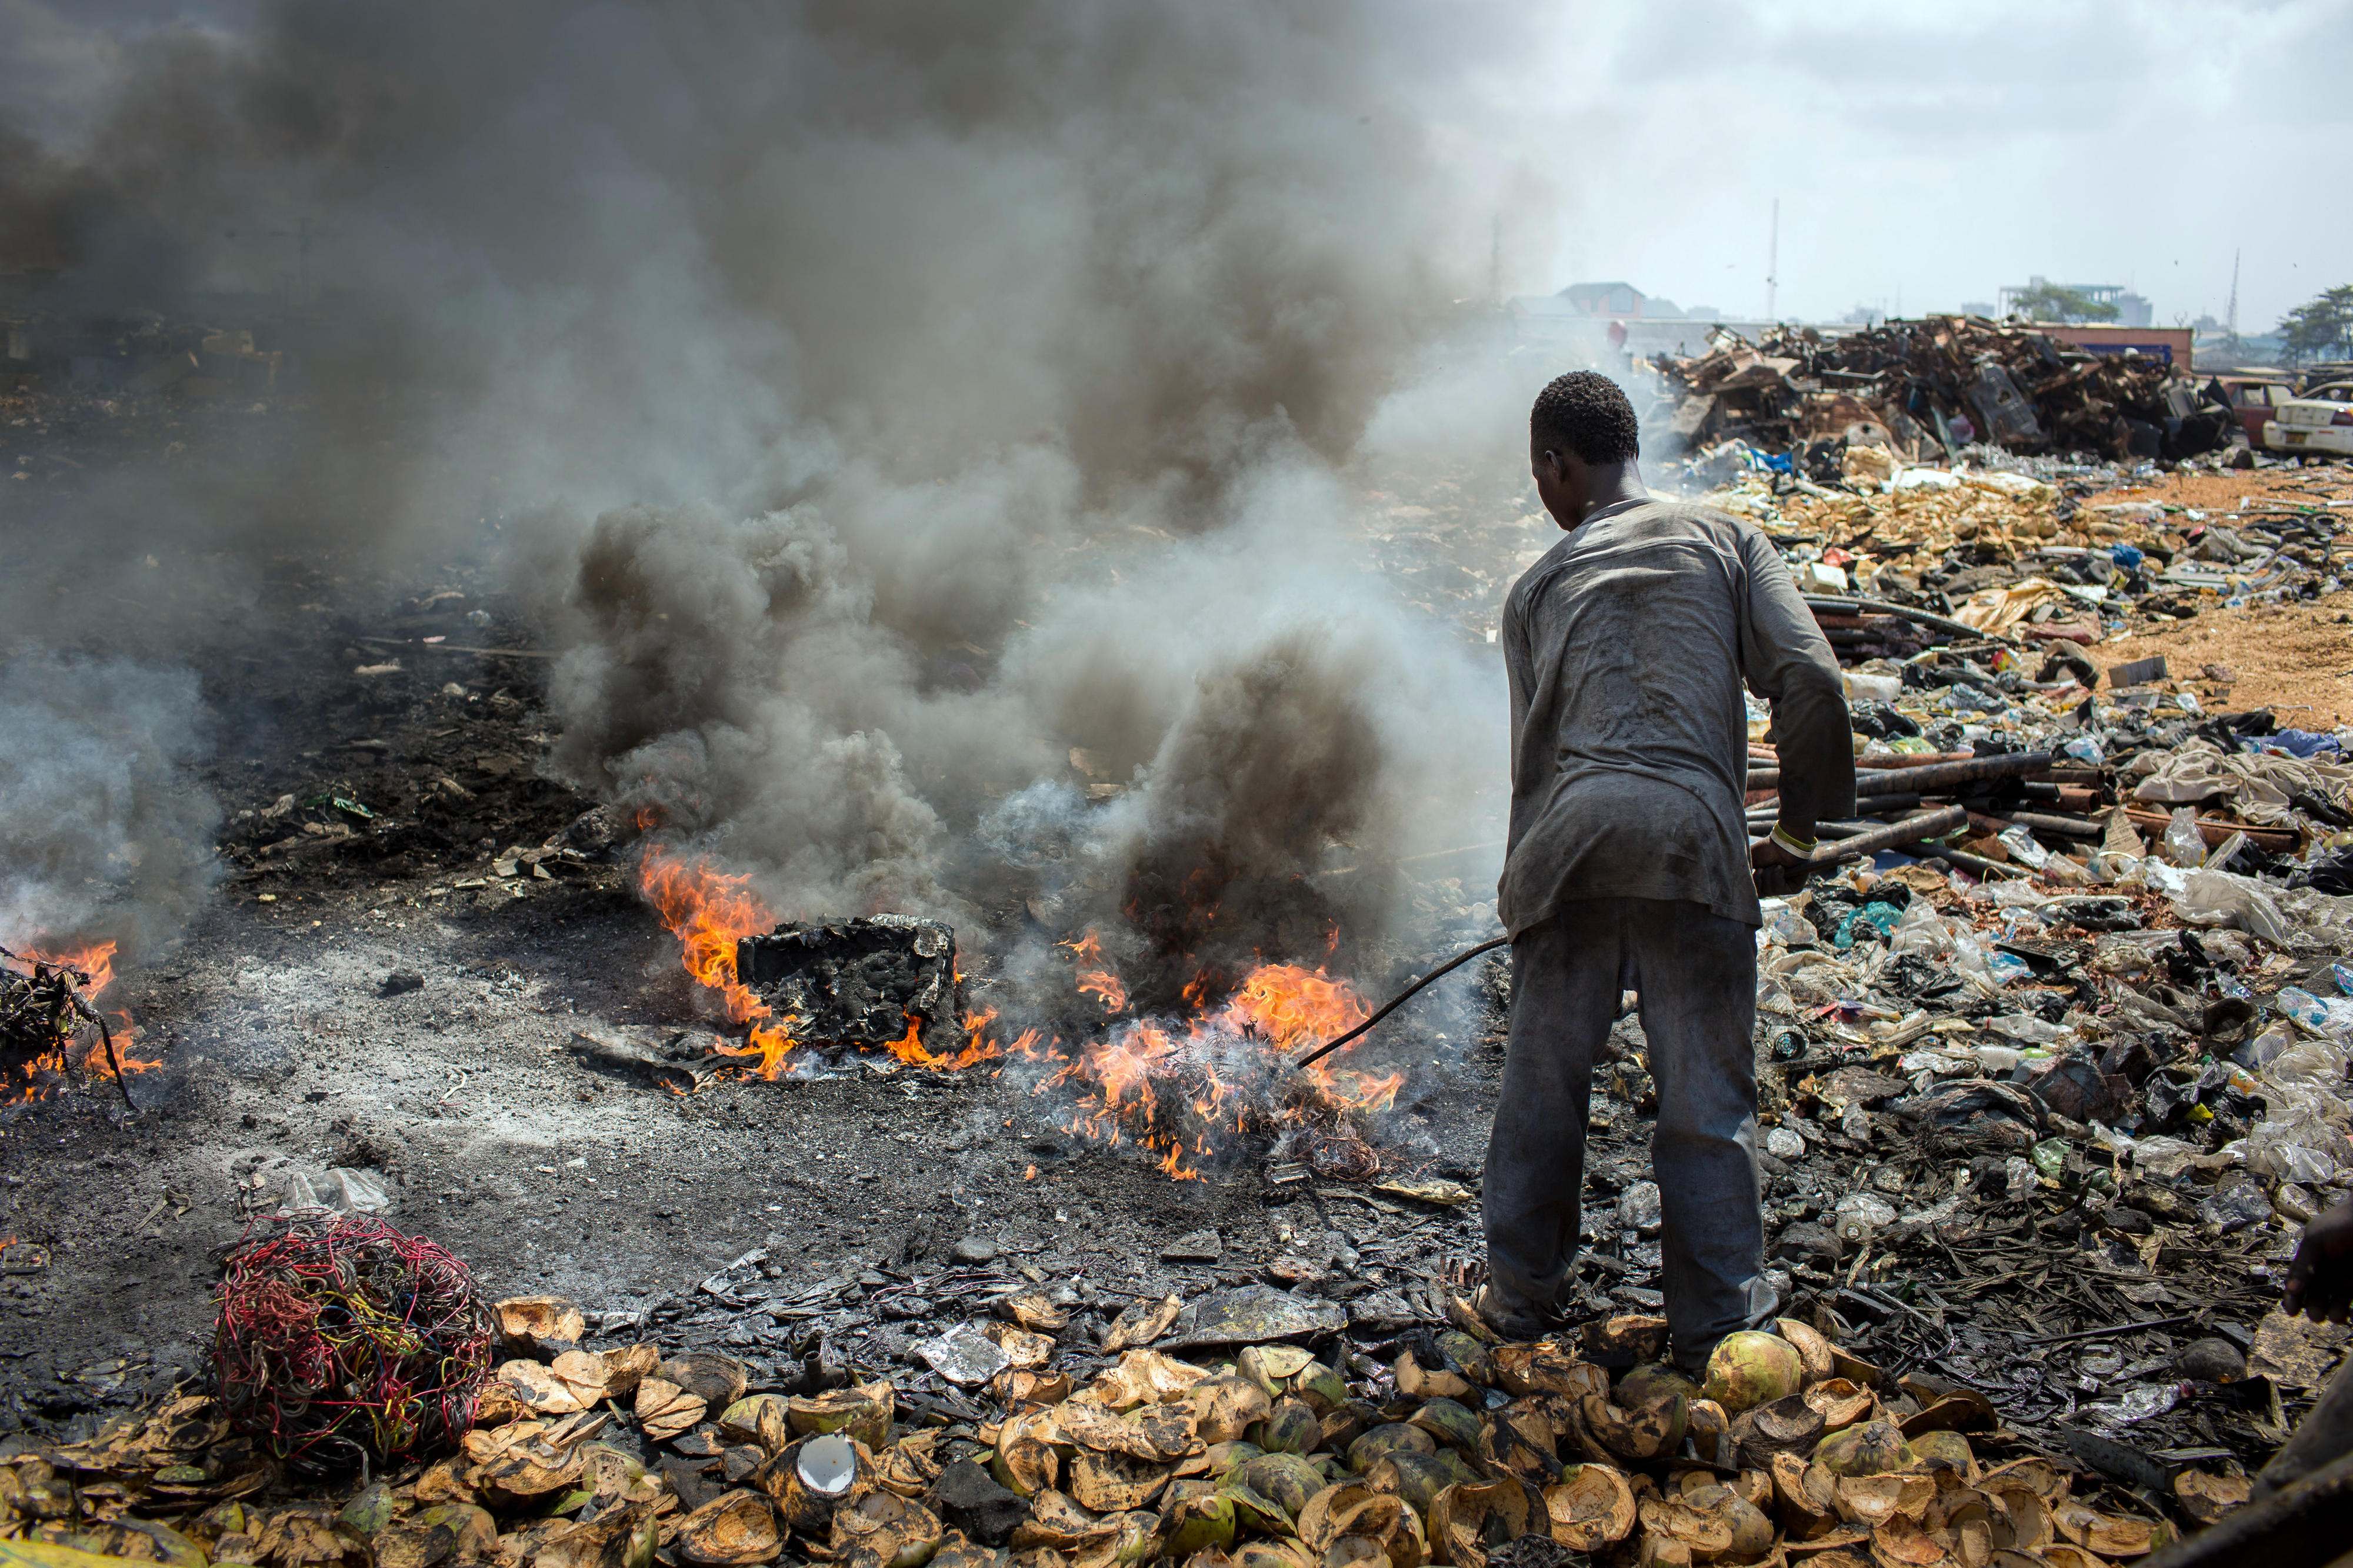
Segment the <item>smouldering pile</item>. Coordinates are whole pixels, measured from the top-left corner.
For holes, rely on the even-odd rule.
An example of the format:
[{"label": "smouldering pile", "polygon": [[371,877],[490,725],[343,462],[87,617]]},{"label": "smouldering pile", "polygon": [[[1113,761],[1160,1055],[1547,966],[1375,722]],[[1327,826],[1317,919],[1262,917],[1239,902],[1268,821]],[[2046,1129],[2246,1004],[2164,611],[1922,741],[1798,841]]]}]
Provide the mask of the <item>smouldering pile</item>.
[{"label": "smouldering pile", "polygon": [[[32,1092],[45,1076],[61,1070],[72,1061],[70,1047],[86,1026],[97,1027],[119,1089],[128,1105],[131,1100],[111,1032],[103,1018],[84,1001],[82,993],[92,988],[92,974],[70,965],[37,957],[25,957],[0,947],[0,1092],[5,1092],[8,1077],[22,1079],[21,1092]],[[5,966],[9,962],[25,967],[21,973]]]},{"label": "smouldering pile", "polygon": [[211,1367],[221,1405],[235,1426],[299,1468],[330,1472],[444,1450],[468,1427],[491,1364],[492,1321],[466,1267],[444,1248],[372,1219],[311,1210],[297,1214],[231,1251],[220,1287]]}]

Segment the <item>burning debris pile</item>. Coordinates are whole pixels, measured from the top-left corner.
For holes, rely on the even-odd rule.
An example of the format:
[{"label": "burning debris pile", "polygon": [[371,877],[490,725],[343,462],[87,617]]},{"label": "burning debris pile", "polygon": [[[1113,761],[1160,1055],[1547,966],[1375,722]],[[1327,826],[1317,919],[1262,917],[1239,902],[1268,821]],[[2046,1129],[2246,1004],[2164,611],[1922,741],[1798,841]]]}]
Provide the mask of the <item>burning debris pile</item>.
[{"label": "burning debris pile", "polygon": [[2228,406],[2208,406],[2160,360],[2073,349],[2033,329],[1963,317],[1932,317],[1830,338],[1808,329],[1775,329],[1755,345],[1725,332],[1704,356],[1660,359],[1657,365],[1673,400],[1672,432],[1694,449],[1737,439],[1771,454],[1803,452],[1837,478],[1836,451],[1846,445],[1876,445],[1911,460],[1982,442],[2016,453],[2088,452],[2116,459],[2194,457],[2224,444],[2238,426]]},{"label": "burning debris pile", "polygon": [[0,1090],[16,1099],[47,1094],[70,1075],[88,1076],[97,1049],[102,1046],[105,1063],[127,1106],[132,1103],[111,1028],[88,1001],[111,983],[113,944],[108,943],[69,960],[23,956],[0,947]]},{"label": "burning debris pile", "polygon": [[763,1079],[813,1076],[847,1047],[877,1048],[912,1066],[950,1072],[987,1063],[1021,1074],[1035,1093],[1070,1101],[1065,1130],[1111,1145],[1130,1144],[1151,1153],[1168,1175],[1188,1178],[1245,1140],[1322,1174],[1375,1174],[1380,1163],[1353,1119],[1389,1110],[1406,1079],[1402,1070],[1377,1074],[1322,1064],[1293,1071],[1290,1060],[1364,1020],[1367,1011],[1350,985],[1318,968],[1260,963],[1214,1002],[1214,971],[1198,970],[1185,989],[1181,1013],[1131,1008],[1131,989],[1093,931],[1059,945],[1067,957],[1058,1016],[1005,1037],[997,1005],[965,1011],[954,930],[943,921],[893,915],[813,923],[779,922],[749,889],[749,879],[650,846],[643,861],[641,885],[683,947],[683,963],[744,1038],[715,1048]]}]

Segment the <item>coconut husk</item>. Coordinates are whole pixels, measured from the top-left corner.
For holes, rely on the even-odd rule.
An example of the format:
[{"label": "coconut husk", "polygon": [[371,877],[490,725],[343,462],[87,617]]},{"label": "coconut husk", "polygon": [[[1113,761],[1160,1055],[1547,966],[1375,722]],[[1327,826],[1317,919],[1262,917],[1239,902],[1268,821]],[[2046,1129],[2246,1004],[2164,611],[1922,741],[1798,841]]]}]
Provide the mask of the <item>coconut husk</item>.
[{"label": "coconut husk", "polygon": [[707,1568],[733,1568],[771,1561],[781,1552],[783,1540],[774,1510],[765,1495],[748,1490],[730,1490],[677,1521],[674,1531],[665,1531],[666,1542],[682,1561]]},{"label": "coconut husk", "polygon": [[1544,1500],[1554,1540],[1567,1550],[1591,1553],[1624,1540],[1635,1525],[1637,1511],[1635,1498],[1623,1474],[1612,1466],[1590,1463],[1565,1468],[1559,1481],[1545,1489]]},{"label": "coconut husk", "polygon": [[[1430,1535],[1432,1547],[1443,1561],[1463,1568],[1484,1568],[1491,1538],[1508,1542],[1549,1527],[1548,1504],[1517,1479],[1500,1479],[1491,1481],[1451,1486],[1441,1490],[1430,1504]],[[1313,1548],[1313,1541],[1303,1528],[1303,1542]]]}]

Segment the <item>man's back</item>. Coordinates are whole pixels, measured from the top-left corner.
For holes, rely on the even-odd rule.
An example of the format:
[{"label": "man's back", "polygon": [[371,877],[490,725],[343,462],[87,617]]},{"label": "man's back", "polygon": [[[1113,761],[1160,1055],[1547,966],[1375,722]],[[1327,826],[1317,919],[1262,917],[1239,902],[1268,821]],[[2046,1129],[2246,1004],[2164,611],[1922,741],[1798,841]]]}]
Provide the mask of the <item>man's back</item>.
[{"label": "man's back", "polygon": [[1514,932],[1550,917],[1567,898],[1629,897],[1698,902],[1720,916],[1754,924],[1759,919],[1742,816],[1747,726],[1741,682],[1776,703],[1779,737],[1812,772],[1843,777],[1845,801],[1852,801],[1851,750],[1836,661],[1772,545],[1749,524],[1711,509],[1642,500],[1596,511],[1519,579],[1506,603],[1502,637],[1513,698],[1513,797],[1508,859],[1499,890],[1499,913]]}]

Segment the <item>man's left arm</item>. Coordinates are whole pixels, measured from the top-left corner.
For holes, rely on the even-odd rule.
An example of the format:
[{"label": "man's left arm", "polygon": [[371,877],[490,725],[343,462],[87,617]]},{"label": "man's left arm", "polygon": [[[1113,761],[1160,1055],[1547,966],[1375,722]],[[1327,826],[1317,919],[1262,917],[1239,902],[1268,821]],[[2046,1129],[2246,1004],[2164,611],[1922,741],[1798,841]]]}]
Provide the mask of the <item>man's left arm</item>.
[{"label": "man's left arm", "polygon": [[[1779,765],[1779,818],[1776,844],[1811,846],[1819,821],[1850,816],[1854,809],[1855,784],[1852,734],[1841,675],[1828,642],[1771,542],[1754,530],[1744,530],[1743,554],[1749,586],[1742,670],[1752,690],[1770,703]],[[1759,864],[1790,864],[1799,858],[1785,847],[1781,856],[1767,854]]]}]

